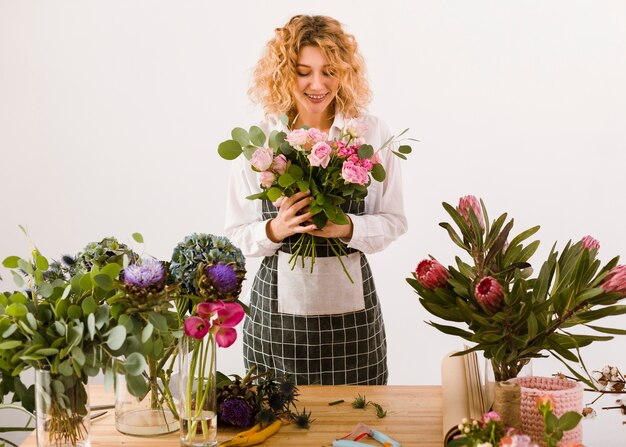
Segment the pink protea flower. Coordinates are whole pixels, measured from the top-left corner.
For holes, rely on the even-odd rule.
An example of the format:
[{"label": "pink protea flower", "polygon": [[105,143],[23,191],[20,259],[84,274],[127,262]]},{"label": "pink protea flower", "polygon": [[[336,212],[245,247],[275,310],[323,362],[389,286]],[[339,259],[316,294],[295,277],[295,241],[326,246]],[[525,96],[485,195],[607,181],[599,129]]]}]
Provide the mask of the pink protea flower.
[{"label": "pink protea flower", "polygon": [[470,220],[470,209],[472,209],[477,219],[482,230],[484,231],[485,225],[482,209],[480,202],[476,197],[472,195],[468,195],[460,198],[459,203],[456,209],[461,215],[464,219],[468,225],[471,225]]},{"label": "pink protea flower", "polygon": [[618,265],[612,269],[604,279],[600,287],[607,293],[613,292],[617,292],[621,293],[626,294],[626,265]]},{"label": "pink protea flower", "polygon": [[489,314],[493,314],[499,311],[502,307],[504,295],[504,290],[498,281],[492,277],[489,276],[482,278],[475,288],[475,295],[476,299],[483,309]]},{"label": "pink protea flower", "polygon": [[582,243],[582,247],[583,249],[592,250],[592,249],[599,250],[600,248],[600,244],[596,239],[591,236],[588,235],[583,237],[581,241]]},{"label": "pink protea flower", "polygon": [[197,339],[201,339],[205,337],[211,327],[210,321],[204,319],[198,316],[191,316],[184,321],[184,330],[186,335]]},{"label": "pink protea flower", "polygon": [[418,282],[424,287],[429,290],[433,290],[436,288],[441,288],[445,286],[449,277],[449,273],[444,266],[434,259],[423,259],[418,265],[416,269],[416,277]]}]

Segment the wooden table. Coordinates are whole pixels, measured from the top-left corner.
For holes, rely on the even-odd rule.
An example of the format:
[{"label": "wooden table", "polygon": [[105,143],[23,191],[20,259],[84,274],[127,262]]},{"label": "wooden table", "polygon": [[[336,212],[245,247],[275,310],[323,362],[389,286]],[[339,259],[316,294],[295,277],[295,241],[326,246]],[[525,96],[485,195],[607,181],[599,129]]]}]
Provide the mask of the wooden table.
[{"label": "wooden table", "polygon": [[[439,386],[301,386],[298,402],[298,408],[310,411],[313,422],[308,430],[299,428],[294,425],[283,426],[278,433],[267,440],[263,445],[270,447],[331,447],[333,439],[343,436],[352,431],[358,422],[362,422],[390,436],[405,447],[417,446],[424,447],[442,447],[442,413],[441,392]],[[91,439],[93,447],[111,447],[122,446],[145,447],[175,447],[180,445],[178,432],[168,435],[146,438],[123,435],[115,430],[114,410],[109,410],[105,416],[95,419],[91,425]],[[373,408],[353,409],[350,404],[358,394],[383,406],[387,413],[386,418],[378,419]],[[114,394],[104,394],[101,386],[94,385],[89,387],[92,404],[114,403]],[[230,428],[218,428],[218,440],[223,441],[229,439],[238,431]],[[36,447],[36,439],[34,431],[20,446],[24,447]],[[327,403],[343,398],[344,403],[332,406]],[[368,444],[382,446],[372,440],[363,440]]]}]

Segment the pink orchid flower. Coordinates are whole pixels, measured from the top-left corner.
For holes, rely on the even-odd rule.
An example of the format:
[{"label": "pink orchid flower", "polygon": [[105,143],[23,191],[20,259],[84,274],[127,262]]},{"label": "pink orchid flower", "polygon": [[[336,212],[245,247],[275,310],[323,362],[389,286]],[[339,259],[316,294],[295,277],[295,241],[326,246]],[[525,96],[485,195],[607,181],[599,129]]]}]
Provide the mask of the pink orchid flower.
[{"label": "pink orchid flower", "polygon": [[205,337],[211,327],[211,322],[205,319],[198,316],[193,316],[186,319],[184,323],[184,330],[186,335],[200,340]]}]

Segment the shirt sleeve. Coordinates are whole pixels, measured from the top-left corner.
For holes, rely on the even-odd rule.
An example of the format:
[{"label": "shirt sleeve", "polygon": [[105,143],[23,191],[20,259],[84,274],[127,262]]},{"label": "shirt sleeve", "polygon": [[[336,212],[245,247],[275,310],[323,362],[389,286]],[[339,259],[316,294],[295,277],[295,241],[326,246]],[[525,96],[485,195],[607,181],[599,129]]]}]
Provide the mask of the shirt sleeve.
[{"label": "shirt sleeve", "polygon": [[231,164],[228,186],[226,206],[225,233],[232,243],[241,249],[244,256],[249,257],[272,256],[279,249],[282,244],[273,242],[267,237],[266,228],[267,220],[262,220],[262,210],[261,201],[246,199],[247,196],[261,192],[256,174],[247,164],[247,160],[242,155]]},{"label": "shirt sleeve", "polygon": [[[353,232],[352,237],[348,243],[348,247],[357,249],[367,254],[375,253],[383,250],[391,243],[407,231],[408,227],[404,210],[400,161],[387,147],[380,153],[383,166],[386,172],[386,177],[382,184],[377,184],[373,179],[366,198],[366,214],[361,216],[349,214],[353,224]],[[379,122],[378,129],[380,145],[391,137],[388,127],[383,123]]]}]

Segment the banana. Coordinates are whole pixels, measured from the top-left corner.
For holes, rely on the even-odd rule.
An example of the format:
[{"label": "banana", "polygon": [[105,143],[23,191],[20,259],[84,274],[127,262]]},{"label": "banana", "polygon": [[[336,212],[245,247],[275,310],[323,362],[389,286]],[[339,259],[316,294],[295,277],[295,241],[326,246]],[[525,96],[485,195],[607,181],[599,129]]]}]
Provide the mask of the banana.
[{"label": "banana", "polygon": [[282,424],[281,420],[277,420],[264,429],[256,432],[252,431],[258,426],[253,427],[252,429],[237,435],[232,439],[221,444],[220,447],[247,447],[257,445],[263,443],[268,438],[276,433],[280,428]]}]

